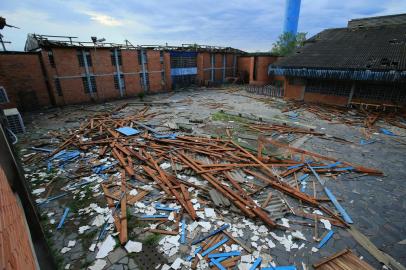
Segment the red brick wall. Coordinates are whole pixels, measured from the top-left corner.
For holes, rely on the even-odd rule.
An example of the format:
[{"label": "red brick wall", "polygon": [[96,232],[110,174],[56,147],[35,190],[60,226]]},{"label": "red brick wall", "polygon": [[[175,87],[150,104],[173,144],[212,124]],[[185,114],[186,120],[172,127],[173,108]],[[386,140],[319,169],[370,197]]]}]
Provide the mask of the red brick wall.
[{"label": "red brick wall", "polygon": [[[81,76],[85,74],[85,68],[79,66],[76,48],[52,48],[56,66],[54,69],[50,64],[48,60],[47,52],[43,51],[43,55],[46,65],[46,69],[50,78],[52,88],[52,92],[58,105],[82,103],[91,101],[92,97],[90,93],[85,93]],[[101,101],[111,99],[120,98],[120,91],[114,87],[114,74],[117,68],[112,64],[110,48],[97,48],[96,50],[89,48],[93,65],[89,69],[90,73],[96,74],[95,80],[96,80],[97,91],[94,95],[95,99]],[[122,65],[119,70],[124,74],[125,87],[124,96],[134,96],[143,91],[139,73],[142,69],[140,63],[138,63],[138,51],[134,50],[121,50],[122,60]],[[163,84],[161,72],[164,67],[160,60],[160,55],[159,51],[147,50],[147,63],[145,67],[149,73],[150,93],[161,92],[170,88],[170,74],[167,77],[169,84]],[[63,96],[59,97],[55,89],[54,77],[61,77],[60,80]],[[166,56],[168,64],[170,59]],[[167,67],[168,72],[171,70]]]},{"label": "red brick wall", "polygon": [[[119,89],[116,89],[114,85],[114,79],[113,75],[116,71],[116,67],[112,64],[111,57],[111,53],[109,49],[96,49],[96,52],[94,49],[90,49],[90,51],[92,62],[92,67],[89,68],[90,72],[94,74],[111,74],[107,76],[96,76],[95,80],[96,80],[97,91],[96,95],[99,100],[112,99],[120,97],[120,93]],[[83,73],[85,69],[83,66]],[[91,94],[86,94],[89,96]],[[120,68],[121,71],[121,65]]]},{"label": "red brick wall", "polygon": [[215,56],[215,73],[214,80],[217,81],[222,81],[222,75],[223,69],[222,71],[223,65],[223,54],[221,53],[216,53]]},{"label": "red brick wall", "polygon": [[[252,57],[251,65],[250,80],[250,84],[261,85],[270,84],[268,83],[272,82],[272,78],[268,75],[268,66],[273,63],[278,59],[278,57],[272,56],[259,56],[255,57]],[[256,78],[254,81],[254,61],[256,61]]]},{"label": "red brick wall", "polygon": [[311,93],[305,92],[305,85],[294,84],[290,84],[286,78],[282,76],[275,76],[273,80],[283,80],[285,88],[285,99],[304,100],[305,102],[322,103],[343,106],[347,105],[348,101],[348,97],[339,96],[322,94],[316,93]]},{"label": "red brick wall", "polygon": [[[226,73],[226,77],[232,77],[234,76],[233,72],[234,60],[234,54],[227,54],[226,57],[226,67],[227,65]],[[237,71],[237,61],[235,64],[235,71]]]},{"label": "red brick wall", "polygon": [[243,74],[247,74],[247,76],[246,78],[242,78],[244,83],[249,83],[249,79],[251,75],[251,57],[245,56],[241,56],[239,57],[238,58],[237,65],[238,73],[241,76],[243,76]]},{"label": "red brick wall", "polygon": [[6,108],[17,107],[21,110],[29,110],[51,105],[51,102],[46,84],[41,67],[39,54],[33,53],[5,52],[7,53],[0,53],[0,86],[4,87],[7,93],[10,103],[6,104],[0,104],[0,108]]},{"label": "red brick wall", "polygon": [[[257,85],[263,85],[268,84],[272,82],[272,78],[268,74],[268,65],[277,61],[278,57],[272,56],[240,56],[238,59],[238,69],[239,73],[244,72],[248,73],[249,82],[245,82],[247,83]],[[256,77],[254,81],[254,61],[256,61],[256,67],[257,65]]]},{"label": "red brick wall", "polygon": [[56,91],[54,77],[58,76],[57,69],[52,67],[50,63],[47,51],[42,51],[40,52],[47,77],[49,81],[50,93],[55,101],[55,105],[63,105],[65,104],[63,96],[59,96]]},{"label": "red brick wall", "polygon": [[11,189],[2,167],[0,167],[0,220],[1,224],[0,229],[0,269],[7,269],[14,270],[23,269],[32,270],[36,269],[36,264],[34,256],[34,252],[31,247],[29,231],[27,225],[26,227],[25,215],[23,210],[17,201],[16,196]]},{"label": "red brick wall", "polygon": [[334,105],[345,106],[348,104],[348,97],[338,96],[321,94],[317,93],[305,93],[304,96],[304,101],[307,102],[323,103],[328,104]]},{"label": "red brick wall", "polygon": [[164,52],[164,66],[165,72],[166,88],[168,91],[172,89],[171,73],[170,68],[170,53],[168,52]]},{"label": "red brick wall", "polygon": [[209,81],[211,77],[209,68],[211,67],[210,57],[210,53],[206,52],[199,52],[197,56],[197,65],[198,71],[197,78],[201,85],[205,85],[205,81]]},{"label": "red brick wall", "polygon": [[285,89],[285,97],[286,99],[303,100],[304,85],[296,85],[286,84]]},{"label": "red brick wall", "polygon": [[[46,50],[42,50],[42,54],[44,63],[52,90],[51,92],[55,99],[57,105],[73,104],[85,102],[90,102],[90,95],[85,93],[81,77],[85,72],[85,68],[79,66],[76,49],[72,48],[52,48],[55,65],[55,67],[51,67]],[[55,78],[60,76],[60,83],[62,92],[62,96],[58,96],[55,87]],[[94,53],[92,53],[92,63],[95,65]],[[99,84],[96,77],[96,83],[99,92]],[[98,55],[99,51],[97,51]]]},{"label": "red brick wall", "polygon": [[303,100],[304,94],[305,85],[291,84],[289,82],[285,77],[281,76],[276,76],[272,79],[277,80],[283,80],[284,82],[284,87],[285,97],[286,99]]},{"label": "red brick wall", "polygon": [[138,72],[140,71],[140,66],[138,62],[138,55],[136,50],[121,50],[122,58],[122,66],[121,70],[124,74],[125,88],[125,92],[127,96],[135,96],[143,91],[141,86],[140,77]]},{"label": "red brick wall", "polygon": [[161,91],[165,90],[165,86],[163,83],[161,72],[163,69],[163,65],[160,61],[160,51],[148,50],[147,53],[147,68],[149,75],[149,80],[150,86],[149,91],[152,93],[163,92]]}]

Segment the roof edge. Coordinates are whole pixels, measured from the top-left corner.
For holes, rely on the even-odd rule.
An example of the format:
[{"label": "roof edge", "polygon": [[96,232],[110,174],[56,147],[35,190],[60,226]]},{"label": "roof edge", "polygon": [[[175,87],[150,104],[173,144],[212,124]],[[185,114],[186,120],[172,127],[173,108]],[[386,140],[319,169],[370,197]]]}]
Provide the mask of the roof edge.
[{"label": "roof edge", "polygon": [[357,69],[337,69],[315,68],[305,68],[283,67],[279,67],[272,64],[268,66],[268,75],[286,76],[297,77],[317,78],[324,79],[335,79],[358,80],[363,80],[386,81],[406,81],[406,70],[402,71],[392,70],[379,70]]}]

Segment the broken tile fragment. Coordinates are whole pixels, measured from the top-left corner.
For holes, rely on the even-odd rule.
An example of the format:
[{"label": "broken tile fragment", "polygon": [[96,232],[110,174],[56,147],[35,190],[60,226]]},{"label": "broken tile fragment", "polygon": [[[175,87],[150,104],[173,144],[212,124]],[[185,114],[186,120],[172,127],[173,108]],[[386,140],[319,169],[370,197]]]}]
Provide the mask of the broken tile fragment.
[{"label": "broken tile fragment", "polygon": [[132,253],[133,252],[137,253],[142,251],[142,243],[140,242],[132,241],[130,240],[126,243],[125,248],[126,249],[128,253]]},{"label": "broken tile fragment", "polygon": [[106,257],[114,248],[116,244],[116,242],[111,235],[108,235],[101,245],[97,254],[96,257],[98,259]]}]

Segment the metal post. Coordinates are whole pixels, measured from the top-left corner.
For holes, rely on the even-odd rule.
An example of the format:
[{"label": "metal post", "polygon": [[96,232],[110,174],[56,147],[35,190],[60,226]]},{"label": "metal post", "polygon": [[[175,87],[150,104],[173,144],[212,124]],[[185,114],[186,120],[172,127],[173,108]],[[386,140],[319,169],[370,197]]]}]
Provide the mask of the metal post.
[{"label": "metal post", "polygon": [[114,49],[114,53],[116,68],[116,74],[118,81],[119,90],[120,94],[120,97],[123,97],[124,95],[123,91],[123,87],[121,79],[121,73],[119,63],[118,56],[118,52],[117,48]]}]

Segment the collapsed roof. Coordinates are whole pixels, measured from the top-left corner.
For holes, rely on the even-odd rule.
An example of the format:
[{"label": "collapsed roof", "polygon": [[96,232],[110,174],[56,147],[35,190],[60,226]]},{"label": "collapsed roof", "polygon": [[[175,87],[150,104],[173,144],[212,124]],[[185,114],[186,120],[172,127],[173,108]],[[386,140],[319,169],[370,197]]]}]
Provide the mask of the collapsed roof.
[{"label": "collapsed roof", "polygon": [[182,44],[181,46],[159,45],[134,45],[126,39],[125,44],[106,42],[78,41],[77,37],[69,36],[54,36],[50,35],[28,34],[25,46],[25,51],[31,52],[40,50],[44,48],[77,48],[81,49],[92,48],[109,48],[132,49],[140,50],[141,49],[166,50],[193,51],[223,52],[224,53],[237,53],[244,54],[245,52],[241,50],[230,47],[226,47],[194,44]]}]

